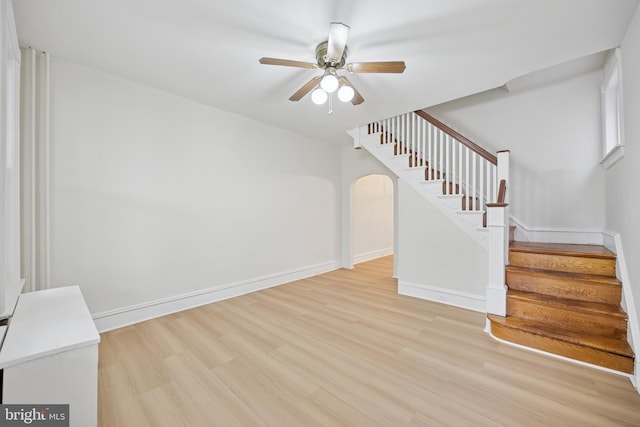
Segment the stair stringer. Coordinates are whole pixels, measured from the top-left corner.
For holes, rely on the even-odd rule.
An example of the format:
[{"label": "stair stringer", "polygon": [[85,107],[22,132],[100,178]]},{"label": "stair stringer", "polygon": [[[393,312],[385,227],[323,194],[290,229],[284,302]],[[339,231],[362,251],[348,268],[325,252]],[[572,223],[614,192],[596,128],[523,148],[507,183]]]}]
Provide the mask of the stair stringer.
[{"label": "stair stringer", "polygon": [[442,195],[442,179],[424,181],[425,167],[408,167],[409,154],[394,155],[394,144],[380,144],[380,133],[367,134],[361,131],[359,145],[364,148],[398,177],[415,190],[425,199],[440,211],[469,236],[485,249],[489,250],[488,230],[482,227],[482,221],[483,211],[463,211],[460,207],[463,194],[449,195]]}]

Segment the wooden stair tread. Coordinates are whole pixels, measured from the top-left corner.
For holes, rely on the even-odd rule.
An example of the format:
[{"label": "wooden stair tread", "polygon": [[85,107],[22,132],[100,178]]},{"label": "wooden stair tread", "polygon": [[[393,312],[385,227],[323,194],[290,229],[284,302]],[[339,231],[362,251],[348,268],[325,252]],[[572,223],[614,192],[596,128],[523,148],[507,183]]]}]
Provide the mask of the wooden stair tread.
[{"label": "wooden stair tread", "polygon": [[550,305],[567,309],[600,314],[626,319],[627,315],[619,305],[615,305],[597,302],[587,301],[567,298],[563,298],[531,292],[515,290],[508,290],[508,297],[517,299],[530,301],[542,304]]},{"label": "wooden stair tread", "polygon": [[583,333],[567,330],[563,330],[553,326],[540,322],[532,321],[510,316],[505,317],[489,314],[488,317],[491,322],[502,325],[505,327],[524,331],[529,333],[562,341],[577,345],[593,348],[602,351],[627,357],[634,358],[633,352],[626,340],[610,338],[605,336]]},{"label": "wooden stair tread", "polygon": [[618,279],[614,277],[580,273],[565,272],[561,271],[515,266],[510,265],[506,267],[507,272],[525,273],[532,276],[561,278],[569,280],[577,280],[587,282],[593,282],[602,285],[608,285],[616,287],[620,287],[621,283]]},{"label": "wooden stair tread", "polygon": [[513,241],[510,245],[510,250],[521,252],[534,253],[539,253],[553,255],[557,255],[580,256],[592,258],[614,259],[617,257],[604,246],[596,245],[568,244]]}]

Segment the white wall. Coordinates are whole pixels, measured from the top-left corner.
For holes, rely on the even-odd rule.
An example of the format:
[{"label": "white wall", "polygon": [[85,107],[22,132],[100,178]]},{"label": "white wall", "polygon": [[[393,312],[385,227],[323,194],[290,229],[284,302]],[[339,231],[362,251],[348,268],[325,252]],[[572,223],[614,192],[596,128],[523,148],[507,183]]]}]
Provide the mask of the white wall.
[{"label": "white wall", "polygon": [[394,198],[392,181],[388,176],[377,174],[373,174],[358,179],[351,187],[352,231],[353,252],[356,263],[365,261],[393,253],[393,244],[394,240],[393,227]]},{"label": "white wall", "polygon": [[[345,268],[352,268],[355,261],[353,245],[354,247],[353,236],[354,220],[352,216],[353,211],[351,198],[353,184],[360,178],[373,174],[385,175],[391,179],[393,185],[394,203],[394,211],[397,211],[397,177],[364,149],[355,149],[351,146],[344,146],[341,152],[342,184],[341,188],[342,198],[342,266]],[[395,217],[393,220],[393,227],[394,252],[396,256],[394,259],[394,275],[396,275],[397,253],[397,224]]]},{"label": "white wall", "polygon": [[491,152],[506,149],[511,150],[511,182],[508,190],[511,214],[530,228],[545,228],[591,230],[602,230],[604,226],[604,174],[600,166],[600,101],[599,88],[602,77],[601,71],[594,71],[555,83],[508,92],[500,88],[433,107],[425,110]]},{"label": "white wall", "polygon": [[411,284],[425,287],[431,290],[441,291],[445,295],[473,295],[484,301],[488,277],[488,252],[413,189],[401,181],[398,185],[398,221],[399,225],[398,250],[401,254],[398,260],[398,276],[399,284]]},{"label": "white wall", "polygon": [[636,308],[636,313],[640,313],[640,245],[640,227],[638,219],[640,210],[640,198],[638,194],[638,186],[640,179],[640,84],[638,77],[640,73],[640,11],[637,11],[626,34],[621,48],[622,52],[622,62],[624,113],[625,157],[606,171],[606,228],[614,232],[620,233],[630,280],[630,284]]},{"label": "white wall", "polygon": [[93,314],[206,289],[212,289],[235,283],[316,266],[336,267],[340,257],[340,148],[209,107],[123,79],[55,58],[52,65],[51,184],[51,283],[55,286],[79,284]]}]

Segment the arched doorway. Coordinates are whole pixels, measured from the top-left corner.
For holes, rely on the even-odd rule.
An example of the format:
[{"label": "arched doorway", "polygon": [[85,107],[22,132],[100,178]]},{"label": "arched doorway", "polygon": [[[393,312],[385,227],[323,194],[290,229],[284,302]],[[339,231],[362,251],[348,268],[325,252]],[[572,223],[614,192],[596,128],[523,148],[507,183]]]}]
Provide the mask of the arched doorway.
[{"label": "arched doorway", "polygon": [[394,234],[394,184],[390,177],[380,174],[371,174],[356,179],[351,186],[350,202],[351,208],[351,249],[353,264],[363,262],[383,256],[393,254],[395,245]]}]

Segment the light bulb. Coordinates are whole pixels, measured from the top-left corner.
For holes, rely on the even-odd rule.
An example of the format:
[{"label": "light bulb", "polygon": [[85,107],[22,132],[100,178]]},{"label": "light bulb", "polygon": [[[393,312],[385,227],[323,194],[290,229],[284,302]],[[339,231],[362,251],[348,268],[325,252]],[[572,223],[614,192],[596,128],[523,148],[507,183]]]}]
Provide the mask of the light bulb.
[{"label": "light bulb", "polygon": [[338,98],[343,102],[348,102],[352,100],[354,96],[355,92],[353,88],[351,86],[347,85],[343,85],[338,91]]},{"label": "light bulb", "polygon": [[338,79],[335,74],[331,72],[327,72],[321,79],[320,86],[324,91],[328,93],[332,93],[338,89],[339,83]]},{"label": "light bulb", "polygon": [[317,88],[312,92],[311,96],[312,102],[318,105],[324,104],[327,100],[328,96],[326,92],[322,89],[321,88]]}]

